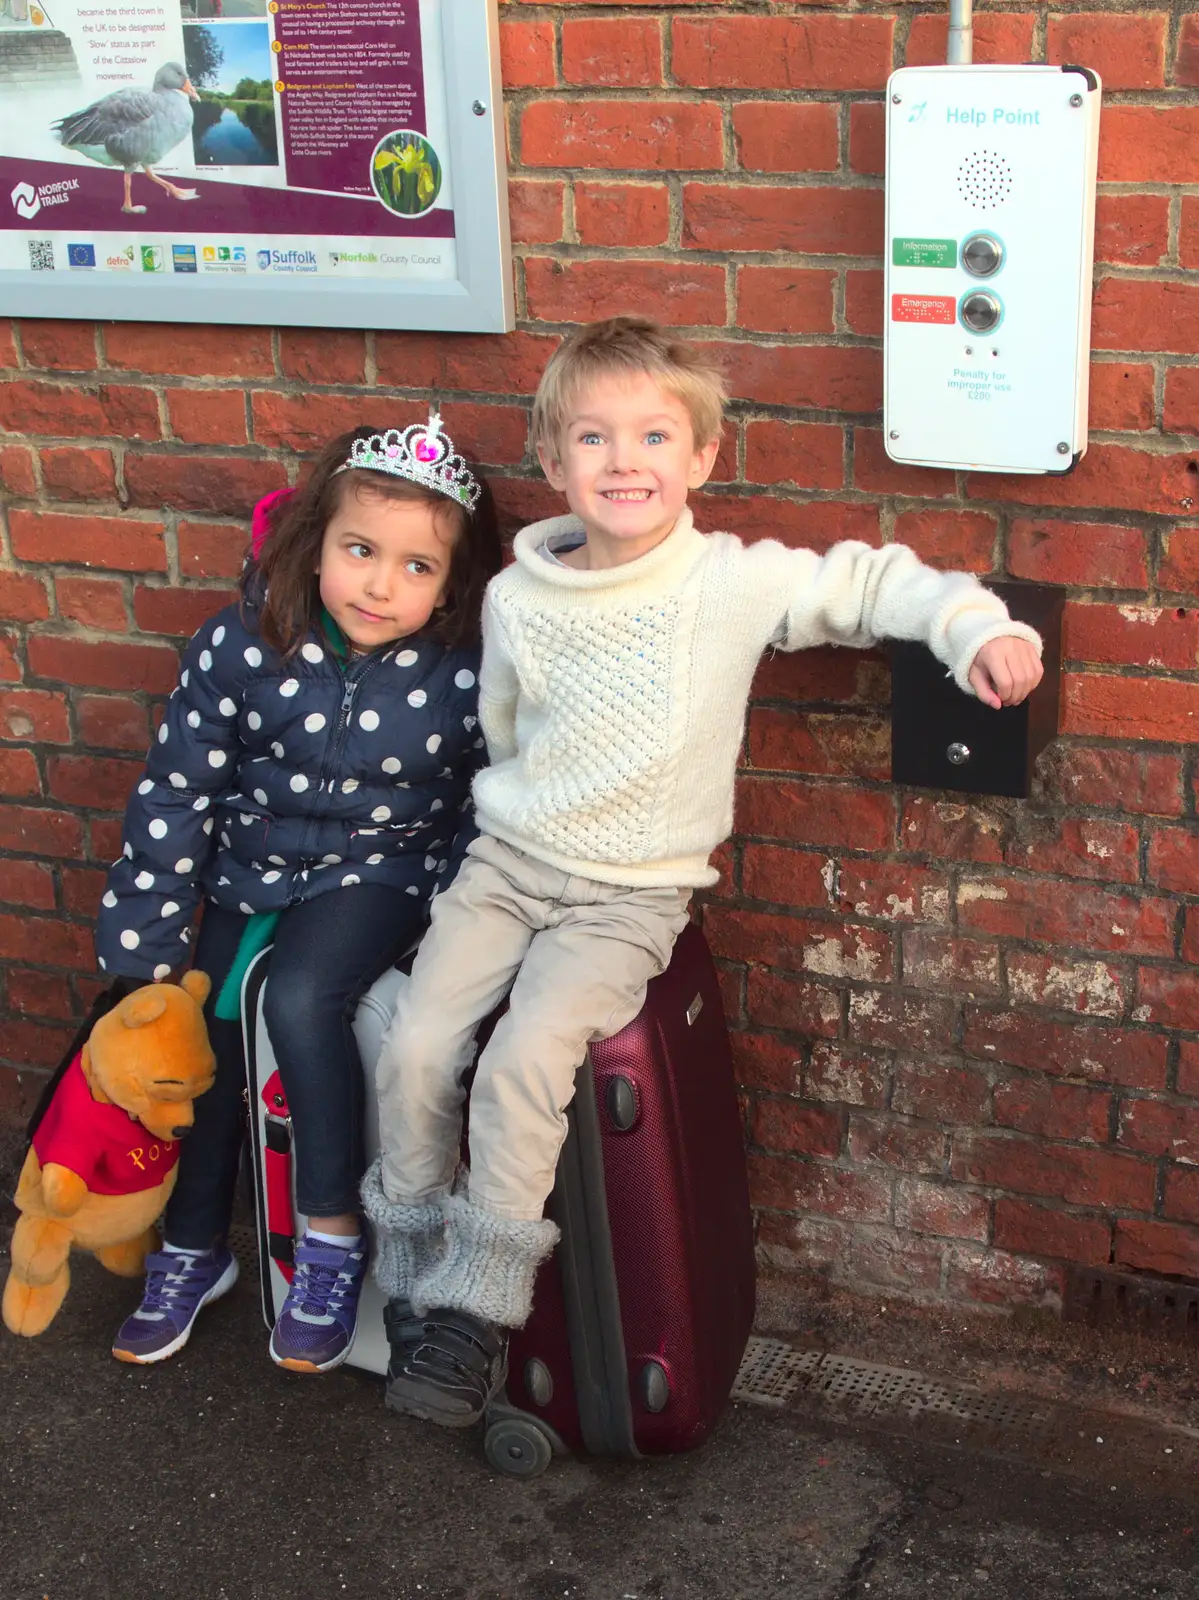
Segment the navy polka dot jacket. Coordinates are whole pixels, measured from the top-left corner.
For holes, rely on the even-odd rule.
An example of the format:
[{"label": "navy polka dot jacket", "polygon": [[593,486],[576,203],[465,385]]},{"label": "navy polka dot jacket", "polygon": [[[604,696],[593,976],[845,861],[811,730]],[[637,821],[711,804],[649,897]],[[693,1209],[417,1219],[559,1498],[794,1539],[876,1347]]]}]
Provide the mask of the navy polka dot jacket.
[{"label": "navy polka dot jacket", "polygon": [[111,974],[147,980],[185,963],[193,916],[201,896],[243,913],[277,911],[337,888],[366,882],[392,886],[428,900],[472,833],[468,788],[486,753],[477,720],[478,646],[453,649],[431,639],[412,638],[342,667],[323,635],[313,633],[288,663],[258,637],[253,604],[228,606],[200,629],[185,652],[180,679],[125,815],[123,855],[110,869],[95,936],[100,966]]}]

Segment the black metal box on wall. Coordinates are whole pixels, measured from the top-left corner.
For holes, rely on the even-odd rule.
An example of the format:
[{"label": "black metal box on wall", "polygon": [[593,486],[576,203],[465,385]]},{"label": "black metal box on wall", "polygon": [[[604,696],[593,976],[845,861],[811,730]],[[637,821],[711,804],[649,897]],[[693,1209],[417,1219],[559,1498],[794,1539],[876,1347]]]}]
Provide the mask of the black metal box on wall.
[{"label": "black metal box on wall", "polygon": [[1022,705],[995,710],[960,690],[942,665],[924,645],[900,641],[892,644],[892,781],[899,784],[987,795],[1028,798],[1037,756],[1058,735],[1061,676],[1061,643],[1064,590],[1055,586],[991,582],[986,586],[1001,597],[1015,619],[1035,627],[1044,641],[1042,681]]}]

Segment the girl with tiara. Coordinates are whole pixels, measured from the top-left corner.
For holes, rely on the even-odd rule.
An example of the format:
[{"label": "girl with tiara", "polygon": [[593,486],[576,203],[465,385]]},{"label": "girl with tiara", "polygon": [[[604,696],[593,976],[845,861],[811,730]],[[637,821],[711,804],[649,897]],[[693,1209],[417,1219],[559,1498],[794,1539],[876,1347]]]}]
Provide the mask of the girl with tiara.
[{"label": "girl with tiara", "polygon": [[253,953],[274,942],[264,1015],[292,1117],[298,1206],[310,1222],[296,1248],[294,1280],[269,1342],[273,1361],[296,1372],[324,1372],[344,1362],[352,1343],[366,1255],[357,1194],[363,1173],[363,1075],[350,1024],[360,995],[420,936],[431,896],[448,882],[469,837],[470,778],[486,758],[476,713],[482,591],[502,561],[493,501],[484,479],[457,454],[435,410],[427,423],[377,433],[362,427],[329,443],[302,489],[271,497],[255,511],[255,558],[246,565],[240,602],[219,612],[195,635],[125,817],[123,853],[109,873],[97,926],[99,964],[115,981],[113,995],[170,977],[186,960],[195,911],[204,902],[194,964],[214,980],[207,1015],[217,1066],[215,1085],[200,1098],[166,1215],[163,1248],[147,1258],[143,1299],[115,1336],[113,1355],[135,1364],[161,1361],[186,1344],[199,1310],[231,1289],[239,1270],[227,1242],[244,1126],[245,1067],[239,1017],[240,981]]}]

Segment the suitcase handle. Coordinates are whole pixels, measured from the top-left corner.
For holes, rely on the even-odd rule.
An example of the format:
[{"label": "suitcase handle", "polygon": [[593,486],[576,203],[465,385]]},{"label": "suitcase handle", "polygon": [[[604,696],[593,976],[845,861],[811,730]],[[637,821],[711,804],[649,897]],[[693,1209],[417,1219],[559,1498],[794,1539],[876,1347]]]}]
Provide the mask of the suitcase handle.
[{"label": "suitcase handle", "polygon": [[292,1126],[285,1091],[277,1069],[266,1082],[260,1096],[265,1109],[264,1149],[263,1155],[267,1218],[268,1247],[270,1255],[289,1284],[292,1280],[294,1271],[295,1221],[291,1198]]}]

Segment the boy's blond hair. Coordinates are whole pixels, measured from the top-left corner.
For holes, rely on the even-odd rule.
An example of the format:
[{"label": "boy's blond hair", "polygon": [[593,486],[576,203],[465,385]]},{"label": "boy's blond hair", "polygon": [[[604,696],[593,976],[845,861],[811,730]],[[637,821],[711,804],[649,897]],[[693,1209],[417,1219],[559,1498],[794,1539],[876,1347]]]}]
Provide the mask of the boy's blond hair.
[{"label": "boy's blond hair", "polygon": [[680,400],[690,415],[695,447],[701,448],[719,436],[727,393],[724,377],[716,363],[699,346],[682,341],[646,317],[622,316],[586,325],[567,338],[550,359],[538,385],[532,413],[533,444],[556,452],[570,407],[585,387],[599,378],[649,376],[662,390]]}]

